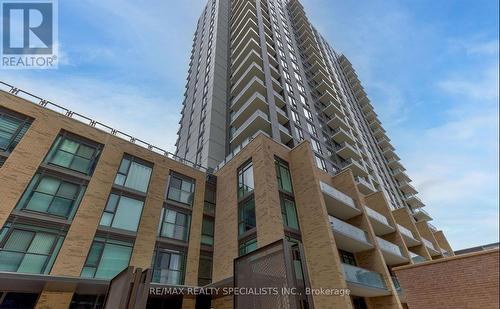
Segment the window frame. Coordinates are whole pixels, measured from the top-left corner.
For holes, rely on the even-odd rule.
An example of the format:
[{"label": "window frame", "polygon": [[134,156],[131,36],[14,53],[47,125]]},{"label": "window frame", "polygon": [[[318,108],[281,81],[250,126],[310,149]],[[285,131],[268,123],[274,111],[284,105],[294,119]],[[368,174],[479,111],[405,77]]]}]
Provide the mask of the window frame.
[{"label": "window frame", "polygon": [[[10,138],[6,144],[5,148],[0,148],[0,153],[3,152],[7,154],[11,153],[15,148],[28,131],[33,121],[31,117],[23,115],[0,106],[0,120],[4,118],[12,118],[18,121],[18,126],[14,133],[12,134]],[[11,133],[6,132],[9,134]]]},{"label": "window frame", "polygon": [[[195,179],[183,175],[175,172],[171,172],[169,176],[169,180],[168,180],[166,192],[165,196],[165,200],[174,202],[175,203],[179,203],[183,205],[187,205],[191,208],[194,202],[194,197],[196,190],[196,183]],[[191,184],[192,191],[190,193],[190,198],[189,203],[188,203],[171,198],[170,197],[170,193],[172,188],[171,186],[172,182],[172,178],[174,178],[181,181],[181,189],[173,188],[182,192],[188,192],[183,190],[182,189],[182,184],[185,182],[190,182]]]},{"label": "window frame", "polygon": [[[154,164],[132,155],[125,153],[123,156],[113,181],[113,186],[119,187],[120,189],[129,190],[133,192],[139,192],[142,194],[147,194],[153,175]],[[130,170],[133,163],[139,164],[149,168],[151,170],[148,181],[144,192],[138,189],[129,187],[125,185],[129,176]],[[126,173],[121,173],[120,170],[124,160],[128,160],[129,162]],[[124,177],[123,185],[116,183],[118,176],[119,175],[125,176]]]}]

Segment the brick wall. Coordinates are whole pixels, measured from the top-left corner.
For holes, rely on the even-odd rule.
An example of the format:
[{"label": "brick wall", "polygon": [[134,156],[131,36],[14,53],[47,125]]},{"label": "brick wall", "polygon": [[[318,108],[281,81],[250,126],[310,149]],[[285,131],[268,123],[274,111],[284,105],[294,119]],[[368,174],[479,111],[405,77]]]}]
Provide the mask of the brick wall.
[{"label": "brick wall", "polygon": [[473,309],[471,308],[491,309],[499,307],[499,249],[467,254],[420,264],[395,268],[396,273],[405,292],[410,309],[416,308],[420,309],[433,308],[445,309],[450,308]]}]

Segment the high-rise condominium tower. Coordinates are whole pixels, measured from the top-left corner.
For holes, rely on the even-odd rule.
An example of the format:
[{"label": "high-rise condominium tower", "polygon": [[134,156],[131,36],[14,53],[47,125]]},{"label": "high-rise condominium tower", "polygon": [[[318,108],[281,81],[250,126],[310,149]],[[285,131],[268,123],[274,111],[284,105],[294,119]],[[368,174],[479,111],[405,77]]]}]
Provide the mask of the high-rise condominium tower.
[{"label": "high-rise condominium tower", "polygon": [[382,191],[393,208],[408,206],[414,209],[423,206],[402,165],[348,59],[334,50],[311,24],[298,0],[268,0],[258,1],[236,0],[210,0],[197,23],[178,136],[176,154],[204,166],[215,168],[256,134],[262,132],[277,141],[291,148],[304,139],[310,140],[314,153],[314,158],[318,166],[333,175],[349,167],[353,171],[360,190],[364,193]]}]

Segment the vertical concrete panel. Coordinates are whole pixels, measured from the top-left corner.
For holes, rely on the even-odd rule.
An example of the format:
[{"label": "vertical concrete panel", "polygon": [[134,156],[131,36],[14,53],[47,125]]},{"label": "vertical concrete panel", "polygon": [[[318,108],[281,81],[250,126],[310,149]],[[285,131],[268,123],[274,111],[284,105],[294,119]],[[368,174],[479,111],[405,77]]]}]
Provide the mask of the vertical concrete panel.
[{"label": "vertical concrete panel", "polygon": [[35,309],[68,309],[70,305],[73,296],[73,292],[61,292],[43,291],[39,297]]}]

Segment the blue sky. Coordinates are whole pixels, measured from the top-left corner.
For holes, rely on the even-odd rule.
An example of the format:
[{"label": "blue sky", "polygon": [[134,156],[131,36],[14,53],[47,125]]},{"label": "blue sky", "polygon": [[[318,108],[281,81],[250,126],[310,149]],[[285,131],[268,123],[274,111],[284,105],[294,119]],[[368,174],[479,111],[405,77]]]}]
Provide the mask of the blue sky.
[{"label": "blue sky", "polygon": [[[499,39],[498,0],[465,1],[395,0],[340,1],[335,0],[302,0],[311,20],[337,50],[346,54],[353,64],[395,147],[434,219],[433,224],[444,229],[452,245],[456,249],[498,241],[498,222],[499,192],[498,167]],[[195,23],[206,1],[195,0],[178,1],[82,0],[78,1],[59,1],[59,27],[60,65],[58,70],[28,71],[0,70],[0,80],[6,81],[169,150],[173,151]]]}]

